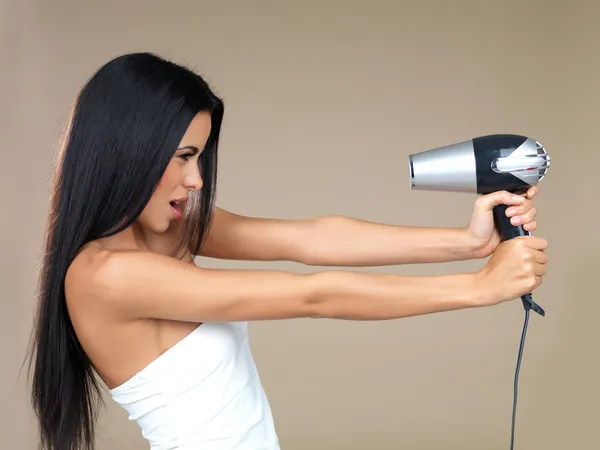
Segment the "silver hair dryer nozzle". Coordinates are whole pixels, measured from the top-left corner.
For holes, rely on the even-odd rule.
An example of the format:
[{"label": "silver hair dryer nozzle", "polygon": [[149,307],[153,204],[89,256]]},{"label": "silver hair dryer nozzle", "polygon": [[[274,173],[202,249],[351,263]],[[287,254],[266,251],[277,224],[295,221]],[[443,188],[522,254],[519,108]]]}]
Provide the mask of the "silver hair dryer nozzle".
[{"label": "silver hair dryer nozzle", "polygon": [[475,156],[472,141],[461,142],[409,155],[410,181],[412,190],[433,190],[448,191],[477,192],[477,174]]}]

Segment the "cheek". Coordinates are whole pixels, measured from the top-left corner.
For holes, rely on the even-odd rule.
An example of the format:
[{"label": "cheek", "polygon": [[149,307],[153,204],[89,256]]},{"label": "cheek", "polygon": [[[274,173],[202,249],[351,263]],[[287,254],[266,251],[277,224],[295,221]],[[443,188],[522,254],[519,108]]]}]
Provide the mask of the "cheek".
[{"label": "cheek", "polygon": [[158,184],[158,188],[170,188],[177,184],[177,171],[170,166],[168,166],[160,180]]},{"label": "cheek", "polygon": [[162,176],[159,181],[156,189],[151,200],[152,204],[159,203],[163,203],[169,199],[173,195],[173,191],[176,189],[177,183],[177,179],[176,175],[173,170],[169,170],[167,169]]}]

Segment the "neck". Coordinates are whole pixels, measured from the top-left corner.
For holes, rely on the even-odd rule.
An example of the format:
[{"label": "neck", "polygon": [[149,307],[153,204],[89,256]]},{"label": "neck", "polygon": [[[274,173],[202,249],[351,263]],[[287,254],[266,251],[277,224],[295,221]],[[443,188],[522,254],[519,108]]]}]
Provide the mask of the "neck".
[{"label": "neck", "polygon": [[137,222],[122,231],[112,236],[97,240],[102,248],[114,250],[135,250],[144,251],[167,255],[170,255],[176,245],[177,235],[170,229],[163,233],[158,234],[141,227]]}]

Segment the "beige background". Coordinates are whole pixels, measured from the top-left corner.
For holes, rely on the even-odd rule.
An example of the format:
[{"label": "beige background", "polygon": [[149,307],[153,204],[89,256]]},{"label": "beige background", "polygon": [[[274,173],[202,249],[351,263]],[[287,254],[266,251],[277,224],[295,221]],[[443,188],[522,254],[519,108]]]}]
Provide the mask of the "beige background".
[{"label": "beige background", "polygon": [[[104,1],[100,2],[3,0],[0,12],[0,109],[2,214],[1,301],[0,449],[35,449],[35,430],[20,368],[30,331],[37,263],[48,198],[47,190],[57,140],[74,96],[89,75],[108,59],[127,51],[150,50],[196,67],[226,101],[218,204],[239,213],[301,218],[330,212],[390,223],[461,226],[469,219],[474,198],[468,194],[410,192],[406,160],[409,153],[489,133],[523,133],[542,141],[554,160],[538,200],[539,232],[550,241],[551,267],[535,298],[547,309],[547,317],[531,317],[520,380],[516,450],[598,449],[599,352],[597,271],[593,268],[598,256],[598,147],[600,56],[599,7],[583,1],[430,1],[160,2]],[[524,315],[520,301],[492,308],[455,312],[396,321],[367,323],[301,320],[252,324],[252,343],[284,449],[474,449],[509,449],[514,370]],[[146,449],[136,426],[110,402],[101,417],[97,449]],[[431,274],[475,270],[485,261],[439,265],[391,267],[380,270],[408,274]],[[304,271],[312,269],[292,264],[264,264],[197,261],[201,264],[223,267],[275,267]]]}]

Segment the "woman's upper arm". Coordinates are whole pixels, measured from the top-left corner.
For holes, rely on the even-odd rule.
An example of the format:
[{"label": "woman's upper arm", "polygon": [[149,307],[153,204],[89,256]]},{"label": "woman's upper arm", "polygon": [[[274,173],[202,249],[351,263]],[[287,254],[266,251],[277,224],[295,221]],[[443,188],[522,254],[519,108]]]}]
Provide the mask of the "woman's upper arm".
[{"label": "woman's upper arm", "polygon": [[271,261],[290,261],[303,262],[304,237],[308,235],[307,229],[312,221],[305,219],[291,220],[271,218],[251,217],[233,213],[220,208],[216,208],[211,227],[200,252],[200,256],[236,260]]},{"label": "woman's upper arm", "polygon": [[162,255],[143,252],[118,252],[106,258],[95,274],[94,291],[99,298],[94,300],[105,303],[103,307],[113,310],[120,318],[149,318],[196,322],[209,321],[238,321],[306,317],[313,316],[311,277],[306,275],[274,270],[246,270],[206,269]]}]

